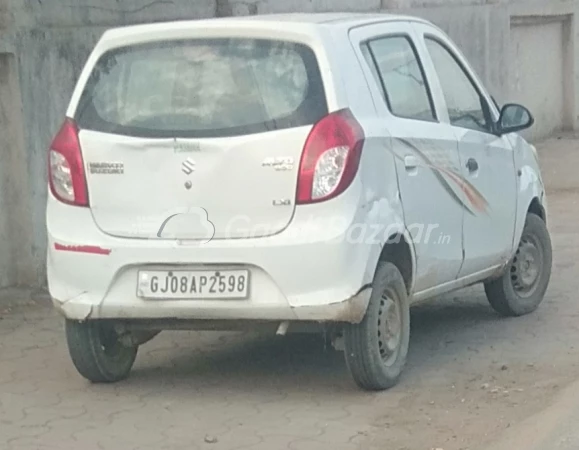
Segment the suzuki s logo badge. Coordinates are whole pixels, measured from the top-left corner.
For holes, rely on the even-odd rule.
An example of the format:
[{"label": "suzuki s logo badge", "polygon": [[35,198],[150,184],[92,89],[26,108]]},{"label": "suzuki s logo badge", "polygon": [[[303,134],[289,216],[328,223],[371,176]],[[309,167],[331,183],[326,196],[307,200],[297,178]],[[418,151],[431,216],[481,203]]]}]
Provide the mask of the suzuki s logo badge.
[{"label": "suzuki s logo badge", "polygon": [[196,165],[195,161],[190,158],[188,158],[183,162],[181,167],[183,172],[187,175],[188,175],[192,174],[195,170],[196,169]]}]

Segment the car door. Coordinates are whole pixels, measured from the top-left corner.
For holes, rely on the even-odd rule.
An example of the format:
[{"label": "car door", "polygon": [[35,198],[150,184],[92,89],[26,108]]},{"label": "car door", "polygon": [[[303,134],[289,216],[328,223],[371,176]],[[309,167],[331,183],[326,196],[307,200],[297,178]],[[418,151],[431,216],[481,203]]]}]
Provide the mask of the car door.
[{"label": "car door", "polygon": [[415,277],[414,292],[418,293],[455,279],[462,265],[462,231],[463,209],[459,189],[453,182],[451,172],[459,168],[457,141],[453,129],[443,121],[445,114],[439,106],[441,94],[431,89],[415,47],[412,25],[406,22],[389,22],[355,29],[350,32],[351,41],[363,67],[369,87],[373,94],[378,115],[384,119],[384,134],[392,136],[390,150],[394,153],[406,226],[413,239],[417,261]]},{"label": "car door", "polygon": [[514,150],[506,136],[500,137],[494,134],[494,124],[498,117],[498,111],[467,62],[448,38],[441,32],[429,25],[415,24],[416,29],[427,51],[437,75],[436,79],[443,93],[450,124],[458,140],[458,148],[464,191],[468,199],[468,207],[464,216],[464,243],[465,259],[458,277],[475,274],[505,262],[511,255],[516,212],[517,188],[514,159]]}]

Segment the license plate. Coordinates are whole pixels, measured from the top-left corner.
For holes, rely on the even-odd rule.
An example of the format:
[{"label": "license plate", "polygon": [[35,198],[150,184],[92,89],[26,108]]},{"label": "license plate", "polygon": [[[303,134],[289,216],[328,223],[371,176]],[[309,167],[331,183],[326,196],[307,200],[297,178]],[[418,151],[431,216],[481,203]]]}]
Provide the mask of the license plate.
[{"label": "license plate", "polygon": [[139,271],[137,293],[139,297],[154,299],[240,299],[247,298],[249,290],[249,271],[245,270],[194,271],[187,271],[175,270],[171,271],[155,270]]}]

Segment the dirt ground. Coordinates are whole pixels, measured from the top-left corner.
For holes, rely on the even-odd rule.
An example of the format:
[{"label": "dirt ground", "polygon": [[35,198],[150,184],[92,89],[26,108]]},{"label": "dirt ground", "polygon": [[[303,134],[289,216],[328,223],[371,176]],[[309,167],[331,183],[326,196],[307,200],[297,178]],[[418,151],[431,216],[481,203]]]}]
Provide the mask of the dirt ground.
[{"label": "dirt ground", "polygon": [[578,202],[579,184],[572,171],[579,165],[578,141],[568,138],[552,140],[539,147],[549,187],[549,223],[555,251],[553,278],[543,306],[533,315],[515,319],[503,319],[490,310],[481,287],[470,288],[412,309],[412,335],[408,367],[400,384],[388,392],[372,394],[359,391],[350,380],[341,354],[325,346],[320,336],[290,336],[282,338],[252,334],[200,332],[166,332],[142,348],[130,380],[116,385],[91,385],[78,376],[69,359],[62,329],[62,320],[53,312],[44,296],[13,290],[4,292],[0,304],[0,450],[48,449],[167,450],[193,449],[318,450],[378,449],[383,450],[482,450],[526,419],[547,407],[566,387],[579,378],[579,274],[576,261],[579,256]]}]

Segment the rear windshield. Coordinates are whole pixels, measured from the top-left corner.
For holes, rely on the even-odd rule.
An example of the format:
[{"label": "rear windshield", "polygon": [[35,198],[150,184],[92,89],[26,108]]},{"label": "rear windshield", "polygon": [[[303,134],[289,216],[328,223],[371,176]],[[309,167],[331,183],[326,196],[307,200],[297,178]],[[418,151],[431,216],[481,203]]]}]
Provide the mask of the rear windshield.
[{"label": "rear windshield", "polygon": [[318,64],[314,52],[305,45],[273,40],[225,38],[164,42],[126,47],[104,54],[97,63],[82,95],[75,118],[80,128],[109,133],[143,137],[224,137],[311,125],[327,114],[327,104]]}]

